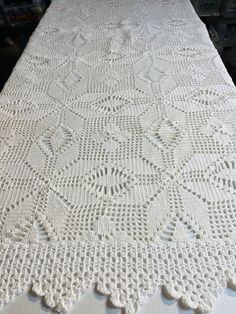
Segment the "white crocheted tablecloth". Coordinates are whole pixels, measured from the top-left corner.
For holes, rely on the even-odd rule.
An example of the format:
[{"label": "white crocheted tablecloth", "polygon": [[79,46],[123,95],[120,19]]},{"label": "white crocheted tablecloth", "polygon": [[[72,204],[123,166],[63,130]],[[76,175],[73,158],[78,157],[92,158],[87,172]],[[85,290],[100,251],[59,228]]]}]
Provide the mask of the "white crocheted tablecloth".
[{"label": "white crocheted tablecloth", "polygon": [[114,306],[125,307],[127,314],[135,314],[146,299],[163,287],[168,294],[190,307],[210,312],[214,300],[228,283],[232,287],[236,287],[236,159],[236,90],[207,34],[205,27],[197,16],[188,0],[56,0],[51,6],[35,32],[0,96],[0,216],[1,220],[0,253],[0,303],[3,305],[31,285],[36,293],[45,297],[46,304],[60,312],[69,310],[82,293],[95,284],[100,292],[109,295]]}]

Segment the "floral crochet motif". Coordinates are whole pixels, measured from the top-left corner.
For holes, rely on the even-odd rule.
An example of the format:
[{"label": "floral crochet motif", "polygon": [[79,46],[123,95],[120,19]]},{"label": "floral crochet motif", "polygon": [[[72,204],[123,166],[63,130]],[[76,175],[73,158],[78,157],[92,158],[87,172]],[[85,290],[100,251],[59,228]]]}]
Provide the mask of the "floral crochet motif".
[{"label": "floral crochet motif", "polygon": [[236,90],[207,34],[205,27],[197,16],[188,0],[54,0],[41,22],[0,95],[0,306],[4,305],[30,285],[37,294],[44,297],[47,304],[61,313],[69,311],[81,294],[95,284],[99,291],[109,296],[113,305],[125,308],[126,314],[135,314],[147,299],[161,289],[185,305],[203,312],[211,311],[215,299],[227,285],[236,288],[236,132]]}]

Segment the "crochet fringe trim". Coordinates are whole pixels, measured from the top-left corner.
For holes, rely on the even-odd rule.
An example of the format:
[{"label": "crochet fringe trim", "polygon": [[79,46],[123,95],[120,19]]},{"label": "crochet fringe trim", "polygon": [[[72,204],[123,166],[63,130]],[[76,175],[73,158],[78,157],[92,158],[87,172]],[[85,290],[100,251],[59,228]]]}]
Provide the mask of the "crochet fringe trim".
[{"label": "crochet fringe trim", "polygon": [[2,306],[24,291],[30,285],[36,294],[43,297],[47,305],[60,313],[66,313],[73,307],[73,303],[86,291],[96,284],[97,290],[103,294],[110,296],[110,300],[114,306],[125,308],[126,314],[135,314],[146,300],[156,293],[158,289],[163,288],[168,295],[179,300],[184,306],[204,312],[211,311],[215,299],[227,285],[236,289],[236,243],[232,241],[218,241],[216,242],[186,242],[153,244],[137,243],[129,243],[125,244],[115,243],[74,242],[22,244],[0,244],[0,305]]}]

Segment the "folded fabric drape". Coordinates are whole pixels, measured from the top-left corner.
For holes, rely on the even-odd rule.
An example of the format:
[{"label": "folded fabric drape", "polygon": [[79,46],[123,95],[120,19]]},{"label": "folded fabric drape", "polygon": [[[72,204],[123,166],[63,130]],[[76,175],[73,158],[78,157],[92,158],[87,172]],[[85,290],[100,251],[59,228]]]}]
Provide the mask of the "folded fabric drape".
[{"label": "folded fabric drape", "polygon": [[31,285],[36,294],[44,296],[46,304],[60,312],[68,311],[81,294],[95,284],[100,292],[108,295],[115,306],[124,307],[127,314],[136,313],[145,300],[161,288],[187,306],[204,312],[212,309],[214,300],[226,285],[236,287],[236,159],[236,90],[208,36],[204,25],[197,16],[188,0],[58,0],[53,2],[35,32],[0,96],[0,216],[1,220],[0,251],[0,302],[2,306]]}]

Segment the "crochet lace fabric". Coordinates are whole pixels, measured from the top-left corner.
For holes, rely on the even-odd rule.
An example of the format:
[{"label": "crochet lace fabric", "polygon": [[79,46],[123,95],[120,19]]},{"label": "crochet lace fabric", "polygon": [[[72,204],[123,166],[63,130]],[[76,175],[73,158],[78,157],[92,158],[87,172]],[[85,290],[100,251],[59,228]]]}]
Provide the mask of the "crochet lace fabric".
[{"label": "crochet lace fabric", "polygon": [[51,6],[35,32],[0,96],[0,213],[1,220],[0,267],[0,302],[2,306],[30,286],[39,295],[44,296],[46,304],[60,312],[68,311],[81,294],[95,284],[99,291],[109,296],[115,306],[124,307],[127,314],[136,313],[145,300],[161,288],[187,306],[202,311],[210,311],[214,300],[226,285],[236,287],[236,162],[235,158],[236,146],[236,90],[208,36],[206,29],[187,0],[56,0]]}]

